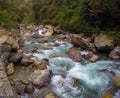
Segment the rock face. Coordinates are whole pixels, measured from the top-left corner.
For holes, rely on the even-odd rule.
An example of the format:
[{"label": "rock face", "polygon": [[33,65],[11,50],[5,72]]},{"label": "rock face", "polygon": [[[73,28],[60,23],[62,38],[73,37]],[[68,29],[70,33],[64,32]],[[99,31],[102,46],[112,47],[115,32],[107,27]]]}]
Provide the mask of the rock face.
[{"label": "rock face", "polygon": [[46,84],[49,80],[50,76],[49,78],[50,74],[50,71],[46,69],[47,70],[36,70],[32,73],[31,73],[30,77],[34,85],[41,86],[47,85]]},{"label": "rock face", "polygon": [[120,59],[120,46],[115,47],[111,52],[110,51],[109,57],[113,59]]},{"label": "rock face", "polygon": [[109,49],[113,49],[114,47],[113,39],[109,36],[106,34],[101,33],[101,35],[100,33],[97,37],[96,35],[94,42],[97,49],[102,50]]},{"label": "rock face", "polygon": [[73,60],[77,62],[81,61],[81,57],[82,59],[80,51],[75,48],[70,48],[68,52],[69,57]]}]

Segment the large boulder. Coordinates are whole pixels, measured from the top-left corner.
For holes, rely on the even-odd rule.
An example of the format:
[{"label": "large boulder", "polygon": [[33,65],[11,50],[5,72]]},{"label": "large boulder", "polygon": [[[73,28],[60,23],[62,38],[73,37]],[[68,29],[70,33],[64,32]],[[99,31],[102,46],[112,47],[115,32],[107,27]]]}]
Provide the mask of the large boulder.
[{"label": "large boulder", "polygon": [[68,56],[73,60],[77,62],[80,62],[82,57],[80,51],[75,48],[70,48],[68,52]]},{"label": "large boulder", "polygon": [[111,52],[110,51],[109,57],[113,59],[120,59],[120,46],[115,47]]},{"label": "large boulder", "polygon": [[100,33],[99,35],[95,37],[94,42],[97,49],[100,50],[113,49],[114,48],[114,44],[113,39],[112,37],[107,35],[108,34]]},{"label": "large boulder", "polygon": [[32,74],[31,72],[30,78],[33,84],[38,86],[42,86],[46,85],[47,82],[48,84],[50,77],[50,71],[46,69],[47,70],[35,70]]},{"label": "large boulder", "polygon": [[94,43],[93,44],[92,39],[83,35],[71,35],[71,40],[73,45],[80,47],[83,49],[85,49],[90,50],[95,52],[96,51]]}]

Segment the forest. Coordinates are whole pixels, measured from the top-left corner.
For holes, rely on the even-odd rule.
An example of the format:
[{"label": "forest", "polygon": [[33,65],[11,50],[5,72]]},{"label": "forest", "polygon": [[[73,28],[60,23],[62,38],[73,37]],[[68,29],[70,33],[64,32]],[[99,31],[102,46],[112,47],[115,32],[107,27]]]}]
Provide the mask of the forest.
[{"label": "forest", "polygon": [[73,33],[84,33],[88,35],[90,35],[99,31],[100,30],[102,30],[111,35],[113,35],[115,40],[116,44],[119,44],[120,42],[120,0],[4,0],[0,0],[0,26],[8,28],[19,28],[19,24],[44,24],[51,24],[56,26],[56,25],[60,26],[61,29],[72,32]]}]

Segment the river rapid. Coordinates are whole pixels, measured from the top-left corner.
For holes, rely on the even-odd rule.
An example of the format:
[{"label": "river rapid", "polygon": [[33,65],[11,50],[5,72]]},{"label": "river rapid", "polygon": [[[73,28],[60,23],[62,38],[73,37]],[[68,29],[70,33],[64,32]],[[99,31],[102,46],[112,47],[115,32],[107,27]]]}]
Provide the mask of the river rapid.
[{"label": "river rapid", "polygon": [[[42,36],[37,38],[30,37],[26,38],[24,44],[23,48],[24,56],[28,56],[32,55],[31,59],[32,59],[35,61],[40,61],[43,59],[47,59],[49,60],[49,64],[48,69],[52,71],[53,75],[50,82],[50,89],[56,94],[62,98],[101,98],[110,88],[112,84],[112,81],[114,77],[109,73],[108,72],[98,71],[107,69],[108,71],[112,71],[119,75],[120,73],[120,62],[118,61],[104,60],[100,60],[93,63],[84,60],[81,62],[76,62],[69,58],[68,54],[68,50],[73,46],[70,41],[66,41],[56,38],[56,36],[44,37]],[[88,51],[80,51],[82,55],[87,55],[88,53]],[[38,42],[38,40],[45,40],[45,42],[41,43]],[[36,50],[35,52],[29,52],[33,49],[37,49]],[[74,85],[74,80],[78,81],[77,82],[76,85]],[[120,98],[115,96],[114,98]]]}]

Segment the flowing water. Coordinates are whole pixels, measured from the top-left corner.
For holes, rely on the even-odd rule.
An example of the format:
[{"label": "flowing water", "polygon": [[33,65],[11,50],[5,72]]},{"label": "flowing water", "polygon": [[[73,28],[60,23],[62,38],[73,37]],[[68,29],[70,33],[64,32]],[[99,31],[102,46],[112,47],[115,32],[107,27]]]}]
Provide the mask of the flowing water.
[{"label": "flowing water", "polygon": [[[41,59],[46,58],[48,59],[50,64],[48,67],[53,72],[53,76],[51,80],[51,87],[52,91],[63,98],[99,98],[102,96],[109,86],[112,80],[112,79],[111,75],[107,74],[108,73],[98,71],[98,70],[107,69],[107,70],[117,72],[115,73],[120,74],[120,62],[118,62],[107,60],[101,60],[94,63],[89,63],[85,61],[84,60],[84,64],[80,62],[74,62],[73,60],[68,57],[67,53],[70,47],[72,47],[72,45],[71,43],[59,40],[54,40],[53,41],[54,37],[38,38],[33,38],[29,37],[31,38],[26,39],[23,49],[24,51],[24,55],[27,56],[32,55],[34,56],[30,58],[33,59],[36,61],[43,60]],[[41,39],[47,39],[48,41],[49,42],[42,43],[38,43],[38,39],[39,41]],[[36,48],[37,50],[36,52],[32,53],[28,52],[28,50],[33,50],[31,49]],[[73,86],[74,82],[74,78],[78,80],[78,82],[77,86]],[[87,55],[88,52],[84,51],[81,51],[81,54]]]}]

